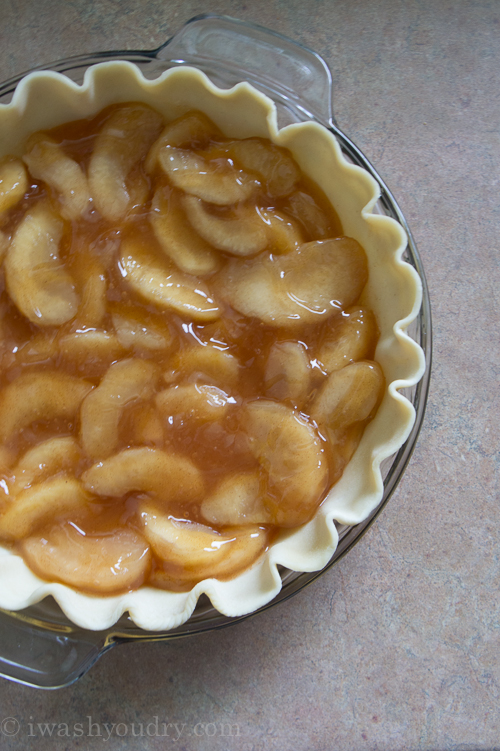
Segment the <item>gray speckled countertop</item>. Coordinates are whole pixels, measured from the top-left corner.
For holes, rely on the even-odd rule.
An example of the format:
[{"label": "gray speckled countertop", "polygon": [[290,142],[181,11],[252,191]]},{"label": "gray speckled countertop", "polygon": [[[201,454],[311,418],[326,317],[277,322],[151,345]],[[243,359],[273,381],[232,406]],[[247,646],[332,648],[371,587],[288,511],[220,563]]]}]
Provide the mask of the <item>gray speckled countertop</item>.
[{"label": "gray speckled countertop", "polygon": [[[0,680],[0,747],[4,749],[206,749],[383,750],[500,750],[499,489],[499,308],[500,4],[495,0],[263,0],[206,2],[154,0],[0,0],[0,80],[50,60],[101,49],[154,48],[197,13],[210,11],[259,22],[316,49],[332,67],[337,121],[380,171],[398,199],[412,229],[425,266],[433,305],[435,342],[433,380],[425,424],[407,472],[391,502],[361,542],[336,567],[290,601],[232,628],[176,642],[119,647],[107,653],[79,683],[58,692],[42,692]],[[17,718],[19,731],[14,723],[1,724],[4,717]]]}]

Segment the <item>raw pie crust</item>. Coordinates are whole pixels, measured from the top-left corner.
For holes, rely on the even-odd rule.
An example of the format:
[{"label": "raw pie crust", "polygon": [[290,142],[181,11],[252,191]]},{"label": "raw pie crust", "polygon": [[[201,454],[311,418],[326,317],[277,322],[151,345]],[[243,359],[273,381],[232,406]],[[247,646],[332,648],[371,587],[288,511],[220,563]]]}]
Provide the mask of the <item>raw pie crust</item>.
[{"label": "raw pie crust", "polygon": [[282,587],[278,564],[299,572],[318,571],[328,563],[339,541],[334,521],[352,526],[363,521],[382,500],[383,490],[380,463],[399,449],[409,435],[415,419],[414,407],[397,390],[417,384],[425,369],[423,351],[404,332],[417,315],[421,304],[421,281],[415,270],[401,258],[408,242],[403,228],[391,218],[372,213],[380,192],[377,184],[365,170],[347,163],[334,136],[317,123],[293,124],[278,131],[276,108],[271,100],[244,82],[227,91],[216,88],[199,70],[185,67],[170,70],[151,82],[143,77],[138,68],[127,62],[107,62],[88,69],[81,87],[60,74],[45,72],[30,73],[19,85],[10,104],[0,106],[1,157],[18,153],[29,134],[86,117],[92,117],[112,103],[141,101],[158,110],[168,122],[194,109],[204,112],[228,138],[263,137],[289,149],[302,170],[320,186],[337,211],[345,235],[356,239],[366,251],[370,278],[358,303],[373,310],[381,333],[375,355],[384,372],[387,388],[374,420],[370,422],[351,461],[310,522],[301,527],[284,531],[255,565],[230,581],[204,580],[187,592],[170,592],[146,586],[130,593],[104,597],[87,595],[59,583],[46,583],[33,574],[18,555],[0,546],[0,608],[19,611],[51,594],[71,621],[83,628],[98,630],[110,628],[126,610],[137,626],[147,630],[170,630],[188,620],[201,593],[205,593],[219,612],[234,617],[255,611],[273,599]]}]

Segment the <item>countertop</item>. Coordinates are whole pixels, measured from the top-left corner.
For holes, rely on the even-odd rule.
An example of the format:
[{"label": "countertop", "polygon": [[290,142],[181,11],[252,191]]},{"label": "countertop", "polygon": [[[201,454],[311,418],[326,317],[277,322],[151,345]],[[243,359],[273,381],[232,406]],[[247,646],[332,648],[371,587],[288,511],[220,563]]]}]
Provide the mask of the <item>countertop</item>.
[{"label": "countertop", "polygon": [[372,161],[397,197],[416,239],[429,283],[434,322],[434,366],[426,419],[414,455],[394,497],[363,539],[340,563],[288,602],[234,627],[184,640],[117,647],[106,654],[76,685],[54,692],[44,692],[0,680],[0,748],[5,749],[137,749],[338,750],[431,751],[500,749],[499,454],[499,242],[500,5],[494,0],[271,0],[206,2],[153,0],[0,0],[0,80],[61,57],[98,50],[155,48],[192,16],[209,11],[261,23],[318,51],[333,71],[335,113],[340,126]]}]

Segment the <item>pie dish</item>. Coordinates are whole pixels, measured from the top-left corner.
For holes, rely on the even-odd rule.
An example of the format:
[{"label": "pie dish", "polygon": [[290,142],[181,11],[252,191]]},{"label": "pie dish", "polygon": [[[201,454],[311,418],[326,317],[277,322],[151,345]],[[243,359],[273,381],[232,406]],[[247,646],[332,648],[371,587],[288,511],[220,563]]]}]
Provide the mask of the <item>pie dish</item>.
[{"label": "pie dish", "polygon": [[21,610],[52,594],[69,619],[82,628],[97,630],[109,629],[126,611],[137,626],[148,631],[166,631],[177,627],[191,616],[200,595],[206,594],[218,612],[233,618],[258,610],[278,595],[282,585],[279,567],[305,572],[319,571],[327,565],[338,545],[338,525],[358,525],[370,516],[382,500],[384,490],[381,464],[401,448],[414,428],[415,407],[399,390],[413,388],[426,370],[422,350],[405,332],[419,312],[422,292],[421,280],[414,268],[402,260],[407,244],[406,232],[394,219],[373,212],[379,198],[379,186],[369,173],[347,161],[333,135],[316,121],[279,128],[275,103],[245,82],[227,90],[219,89],[199,70],[186,66],[170,69],[151,82],[132,63],[114,61],[89,68],[81,87],[51,71],[31,74],[20,83],[11,103],[0,110],[0,126],[3,136],[2,155],[15,153],[30,134],[84,117],[89,117],[115,102],[141,101],[151,105],[170,120],[194,108],[206,113],[227,136],[240,138],[260,136],[289,149],[304,172],[322,188],[340,217],[345,234],[357,240],[367,251],[370,278],[362,299],[375,313],[381,333],[375,357],[383,369],[388,388],[373,422],[368,427],[355,454],[339,482],[334,486],[312,521],[297,530],[283,533],[259,562],[232,581],[203,581],[187,593],[167,592],[146,587],[123,595],[107,597],[88,596],[60,584],[43,582],[30,572],[20,558],[4,548],[0,558],[0,606],[8,610]]}]

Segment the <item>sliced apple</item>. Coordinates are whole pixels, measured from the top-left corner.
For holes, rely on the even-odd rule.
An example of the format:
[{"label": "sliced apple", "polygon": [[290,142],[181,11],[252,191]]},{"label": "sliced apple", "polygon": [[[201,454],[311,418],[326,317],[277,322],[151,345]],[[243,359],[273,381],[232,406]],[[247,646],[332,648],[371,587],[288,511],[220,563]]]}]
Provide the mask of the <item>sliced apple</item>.
[{"label": "sliced apple", "polygon": [[147,302],[155,304],[162,309],[173,310],[183,316],[196,321],[205,322],[216,320],[220,317],[220,310],[212,298],[208,287],[200,280],[171,269],[167,264],[156,258],[145,249],[141,242],[135,239],[129,238],[122,243],[119,265],[120,272],[134,291]]},{"label": "sliced apple", "polygon": [[219,275],[218,286],[220,296],[234,308],[246,316],[259,318],[268,325],[291,328],[324,320],[335,312],[352,304],[359,296],[367,280],[368,274],[366,256],[360,245],[350,237],[307,243],[292,253],[277,256],[269,255],[241,262],[231,260]]},{"label": "sliced apple", "polygon": [[197,422],[207,422],[222,419],[226,414],[231,403],[236,403],[236,400],[220,389],[212,385],[200,384],[185,384],[171,387],[159,393],[156,397],[156,404],[161,414],[167,417],[178,416],[185,420]]},{"label": "sliced apple", "polygon": [[0,217],[11,209],[22,199],[28,188],[28,176],[24,165],[19,158],[8,158],[0,164]]},{"label": "sliced apple", "polygon": [[42,330],[36,334],[32,338],[20,346],[15,356],[16,363],[22,366],[26,364],[48,364],[53,357],[57,357],[58,351],[58,343],[56,333],[52,331],[46,331]]},{"label": "sliced apple", "polygon": [[80,446],[73,436],[58,436],[39,443],[25,453],[12,469],[13,480],[11,486],[11,492],[14,493],[44,479],[59,473],[64,470],[75,470],[82,454]]},{"label": "sliced apple", "polygon": [[123,306],[116,306],[113,310],[111,316],[117,339],[122,347],[126,349],[133,349],[140,352],[159,352],[167,350],[172,346],[173,338],[168,327],[164,321],[143,316],[136,310]]},{"label": "sliced apple", "polygon": [[224,478],[215,489],[202,503],[200,509],[202,515],[207,522],[220,526],[237,526],[251,523],[260,524],[269,524],[273,522],[273,517],[265,502],[266,497],[265,484],[257,471],[232,474]]},{"label": "sliced apple", "polygon": [[143,404],[133,411],[129,419],[131,443],[136,445],[157,447],[162,448],[164,444],[165,433],[163,421],[155,407],[147,404]]},{"label": "sliced apple", "polygon": [[344,367],[352,362],[366,359],[374,345],[377,335],[377,326],[374,315],[370,310],[356,307],[351,307],[344,311],[338,319],[333,319],[331,329],[327,332],[318,352],[318,359],[329,373]]},{"label": "sliced apple", "polygon": [[331,208],[331,215],[321,208],[310,194],[300,191],[296,191],[289,196],[286,206],[287,213],[292,216],[302,224],[310,240],[324,240],[328,238],[336,237],[342,234],[341,227],[334,211]]},{"label": "sliced apple", "polygon": [[31,322],[41,326],[56,326],[67,322],[75,316],[78,306],[78,299],[72,279],[63,267],[59,258],[59,246],[63,227],[62,222],[53,212],[48,203],[42,201],[24,216],[13,237],[4,262],[7,289],[16,306]]},{"label": "sliced apple", "polygon": [[58,350],[64,362],[73,364],[79,371],[83,372],[88,376],[102,375],[102,370],[110,365],[114,361],[124,354],[124,348],[114,334],[101,330],[79,331],[59,337]]},{"label": "sliced apple", "polygon": [[89,182],[91,194],[97,209],[102,216],[109,221],[114,222],[124,218],[132,202],[131,188],[127,180],[130,172],[146,155],[160,132],[162,125],[162,117],[147,105],[138,104],[122,105],[107,119],[97,138],[89,166]]},{"label": "sliced apple", "polygon": [[375,362],[362,361],[354,363],[330,374],[315,398],[310,408],[310,414],[318,423],[326,425],[333,429],[345,428],[357,422],[367,419],[374,410],[381,398],[385,382],[381,367]]},{"label": "sliced apple", "polygon": [[266,364],[264,385],[266,396],[281,400],[292,400],[298,403],[302,402],[306,397],[309,389],[311,370],[310,364],[304,346],[298,342],[285,341],[273,344],[269,353]]},{"label": "sliced apple", "polygon": [[220,132],[212,122],[202,112],[194,112],[183,116],[170,123],[165,127],[157,141],[152,146],[145,162],[145,168],[148,173],[152,172],[155,168],[158,162],[159,153],[164,149],[170,147],[177,148],[191,146],[203,146],[212,138],[219,136]]},{"label": "sliced apple", "polygon": [[306,522],[311,518],[322,499],[327,488],[329,473],[322,442],[312,426],[304,418],[287,406],[268,400],[261,399],[249,403],[241,410],[240,423],[247,434],[251,451],[268,475],[269,508],[274,523],[281,526],[292,527]]},{"label": "sliced apple", "polygon": [[147,399],[152,396],[155,383],[158,377],[158,368],[154,363],[139,359],[127,359],[112,364],[99,385],[82,403],[80,436],[82,445],[86,453],[94,459],[107,457],[114,452],[119,442],[119,423],[125,409],[131,402]]},{"label": "sliced apple", "polygon": [[9,540],[18,540],[32,533],[36,528],[58,516],[84,508],[88,501],[88,497],[83,488],[80,481],[68,475],[59,475],[44,482],[36,484],[18,493],[0,516],[0,537]]},{"label": "sliced apple", "polygon": [[36,421],[58,419],[73,420],[76,416],[83,400],[93,387],[91,383],[80,378],[76,378],[59,371],[23,372],[17,379],[5,387],[0,393],[0,440],[6,442],[10,437]]},{"label": "sliced apple", "polygon": [[10,244],[8,236],[1,230],[0,231],[0,264],[2,263],[5,255]]},{"label": "sliced apple", "polygon": [[258,177],[265,185],[269,196],[274,197],[285,196],[291,192],[300,178],[300,172],[292,157],[284,150],[268,141],[257,139],[245,139],[231,142],[226,148],[229,154],[245,171],[256,173]]},{"label": "sliced apple", "polygon": [[126,449],[94,465],[82,475],[85,488],[101,496],[121,497],[133,491],[152,493],[164,502],[197,501],[203,496],[204,486],[201,474],[192,461],[181,455],[151,448],[142,447]]},{"label": "sliced apple", "polygon": [[29,567],[42,578],[51,581],[59,581],[72,587],[98,595],[111,595],[138,588],[146,579],[151,565],[151,556],[149,546],[142,536],[133,530],[125,528],[117,530],[110,534],[85,534],[75,525],[67,522],[62,525],[56,526],[41,536],[31,536],[21,543],[20,550]]},{"label": "sliced apple", "polygon": [[215,272],[221,266],[221,260],[218,253],[190,226],[181,205],[177,193],[167,187],[158,189],[154,195],[150,217],[150,221],[158,241],[164,252],[182,272],[201,276]]},{"label": "sliced apple", "polygon": [[178,353],[171,359],[169,372],[164,376],[166,381],[175,380],[180,377],[198,376],[203,381],[213,382],[226,388],[235,386],[238,381],[241,367],[237,358],[228,352],[208,344],[189,348]]},{"label": "sliced apple", "polygon": [[267,246],[270,252],[274,254],[286,254],[298,249],[304,242],[303,234],[297,222],[283,212],[277,210],[265,209],[260,209],[259,213],[267,226],[267,231],[268,241]]},{"label": "sliced apple", "polygon": [[36,133],[28,141],[23,159],[33,177],[44,182],[55,191],[61,204],[61,213],[66,219],[75,220],[82,216],[89,207],[90,203],[90,192],[87,178],[79,164],[65,153],[61,145],[44,133]]},{"label": "sliced apple", "polygon": [[107,309],[107,295],[108,281],[105,267],[99,258],[85,249],[78,248],[77,255],[72,268],[76,281],[81,285],[81,303],[78,310],[78,320],[81,325],[89,328],[93,328],[101,326],[106,315]]},{"label": "sliced apple", "polygon": [[257,181],[234,167],[229,159],[208,159],[190,150],[167,147],[160,150],[158,156],[159,163],[173,185],[191,195],[216,205],[227,206],[246,200],[255,194],[260,185]]},{"label": "sliced apple", "polygon": [[264,219],[256,207],[243,204],[234,208],[230,213],[222,215],[213,213],[200,199],[194,196],[184,196],[181,201],[191,225],[204,239],[214,247],[236,256],[253,256],[263,250],[268,245],[268,236],[267,227]]},{"label": "sliced apple", "polygon": [[177,519],[164,513],[148,502],[144,502],[139,508],[139,515],[144,535],[150,544],[154,553],[165,562],[165,570],[156,572],[153,582],[159,586],[168,586],[169,580],[194,583],[209,578],[230,578],[254,563],[267,546],[267,532],[255,525],[237,527],[223,534],[204,525]]}]

